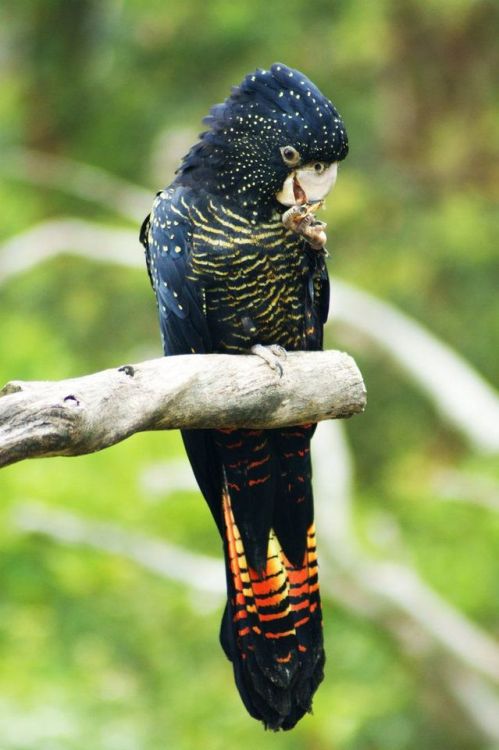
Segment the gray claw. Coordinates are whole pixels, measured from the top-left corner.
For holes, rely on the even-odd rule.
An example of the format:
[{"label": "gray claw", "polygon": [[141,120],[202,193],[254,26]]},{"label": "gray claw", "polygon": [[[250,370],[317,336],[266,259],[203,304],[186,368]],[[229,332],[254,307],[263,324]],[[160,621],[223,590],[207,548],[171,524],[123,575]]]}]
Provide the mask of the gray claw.
[{"label": "gray claw", "polygon": [[270,368],[278,373],[280,379],[283,374],[283,368],[278,358],[284,358],[286,353],[285,349],[278,345],[265,346],[260,344],[256,344],[251,347],[251,352],[261,358]]},{"label": "gray claw", "polygon": [[268,349],[277,357],[282,359],[286,359],[287,357],[287,352],[285,348],[278,344],[272,344],[268,346]]}]

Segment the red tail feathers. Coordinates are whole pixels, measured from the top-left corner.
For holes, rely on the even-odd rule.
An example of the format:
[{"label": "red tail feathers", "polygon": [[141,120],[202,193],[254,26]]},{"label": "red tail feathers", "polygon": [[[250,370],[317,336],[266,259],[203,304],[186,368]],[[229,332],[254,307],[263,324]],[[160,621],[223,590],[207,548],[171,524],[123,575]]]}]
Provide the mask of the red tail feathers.
[{"label": "red tail feathers", "polygon": [[284,553],[274,531],[270,531],[266,563],[263,570],[258,571],[248,566],[242,539],[234,519],[229,493],[225,490],[223,497],[228,588],[228,605],[222,622],[221,641],[229,659],[233,662],[236,683],[247,709],[251,715],[263,721],[267,728],[276,729],[291,729],[303,715],[311,709],[313,695],[323,676],[324,656],[315,536],[313,523],[308,530],[306,548],[302,564],[298,566],[291,564]]}]

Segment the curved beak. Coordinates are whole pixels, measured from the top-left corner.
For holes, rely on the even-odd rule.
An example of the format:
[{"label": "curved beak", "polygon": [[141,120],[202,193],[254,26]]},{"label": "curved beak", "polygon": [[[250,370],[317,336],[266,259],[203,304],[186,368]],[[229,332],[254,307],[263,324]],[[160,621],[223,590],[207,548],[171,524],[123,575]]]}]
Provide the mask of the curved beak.
[{"label": "curved beak", "polygon": [[337,176],[338,162],[333,162],[321,174],[317,174],[313,165],[306,165],[290,173],[283,184],[281,190],[276,193],[277,200],[283,205],[287,206],[300,205],[311,202],[323,200],[334,186]]}]

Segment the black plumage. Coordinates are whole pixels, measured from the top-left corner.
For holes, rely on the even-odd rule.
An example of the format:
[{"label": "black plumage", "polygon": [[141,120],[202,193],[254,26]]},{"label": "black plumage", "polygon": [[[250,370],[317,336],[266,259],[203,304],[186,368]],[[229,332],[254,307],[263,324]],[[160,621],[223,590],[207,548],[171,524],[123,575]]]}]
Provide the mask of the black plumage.
[{"label": "black plumage", "polygon": [[[164,350],[167,355],[210,352],[246,353],[256,344],[279,345],[289,350],[322,348],[322,328],[328,313],[329,287],[324,255],[282,222],[284,207],[275,197],[292,170],[283,160],[282,148],[289,144],[300,153],[300,166],[318,162],[328,165],[343,159],[348,151],[346,132],[337,110],[302,73],[277,63],[268,71],[258,70],[247,76],[224,103],[214,106],[205,121],[208,127],[183,161],[171,186],[159,193],[141,231],[151,281],[156,295]],[[315,424],[272,430],[212,430],[184,431],[183,440],[198,483],[210,507],[223,540],[227,569],[228,602],[221,628],[221,643],[234,668],[236,682],[248,712],[272,729],[290,729],[311,707],[312,696],[323,675],[324,658],[313,519],[310,444]]]}]

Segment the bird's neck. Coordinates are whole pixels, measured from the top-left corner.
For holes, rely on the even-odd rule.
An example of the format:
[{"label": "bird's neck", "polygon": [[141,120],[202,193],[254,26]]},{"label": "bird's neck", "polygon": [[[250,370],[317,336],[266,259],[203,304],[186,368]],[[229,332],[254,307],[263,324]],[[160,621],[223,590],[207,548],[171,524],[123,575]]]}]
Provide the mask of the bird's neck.
[{"label": "bird's neck", "polygon": [[257,195],[253,195],[250,191],[239,194],[223,188],[214,175],[204,168],[200,167],[178,174],[173,184],[175,186],[183,186],[202,196],[202,201],[209,201],[214,204],[232,211],[245,220],[253,224],[257,224],[261,222],[269,222],[275,217],[279,218],[284,209],[276,200],[263,201]]},{"label": "bird's neck", "polygon": [[284,210],[277,201],[275,197],[276,188],[263,182],[261,176],[258,183],[251,176],[243,175],[235,165],[233,169],[227,168],[230,161],[228,156],[213,148],[214,147],[203,139],[194,145],[184,158],[176,174],[176,178],[173,185],[186,187],[196,191],[201,191],[208,194],[215,200],[237,209],[238,214],[253,222],[270,221],[273,214]]}]

